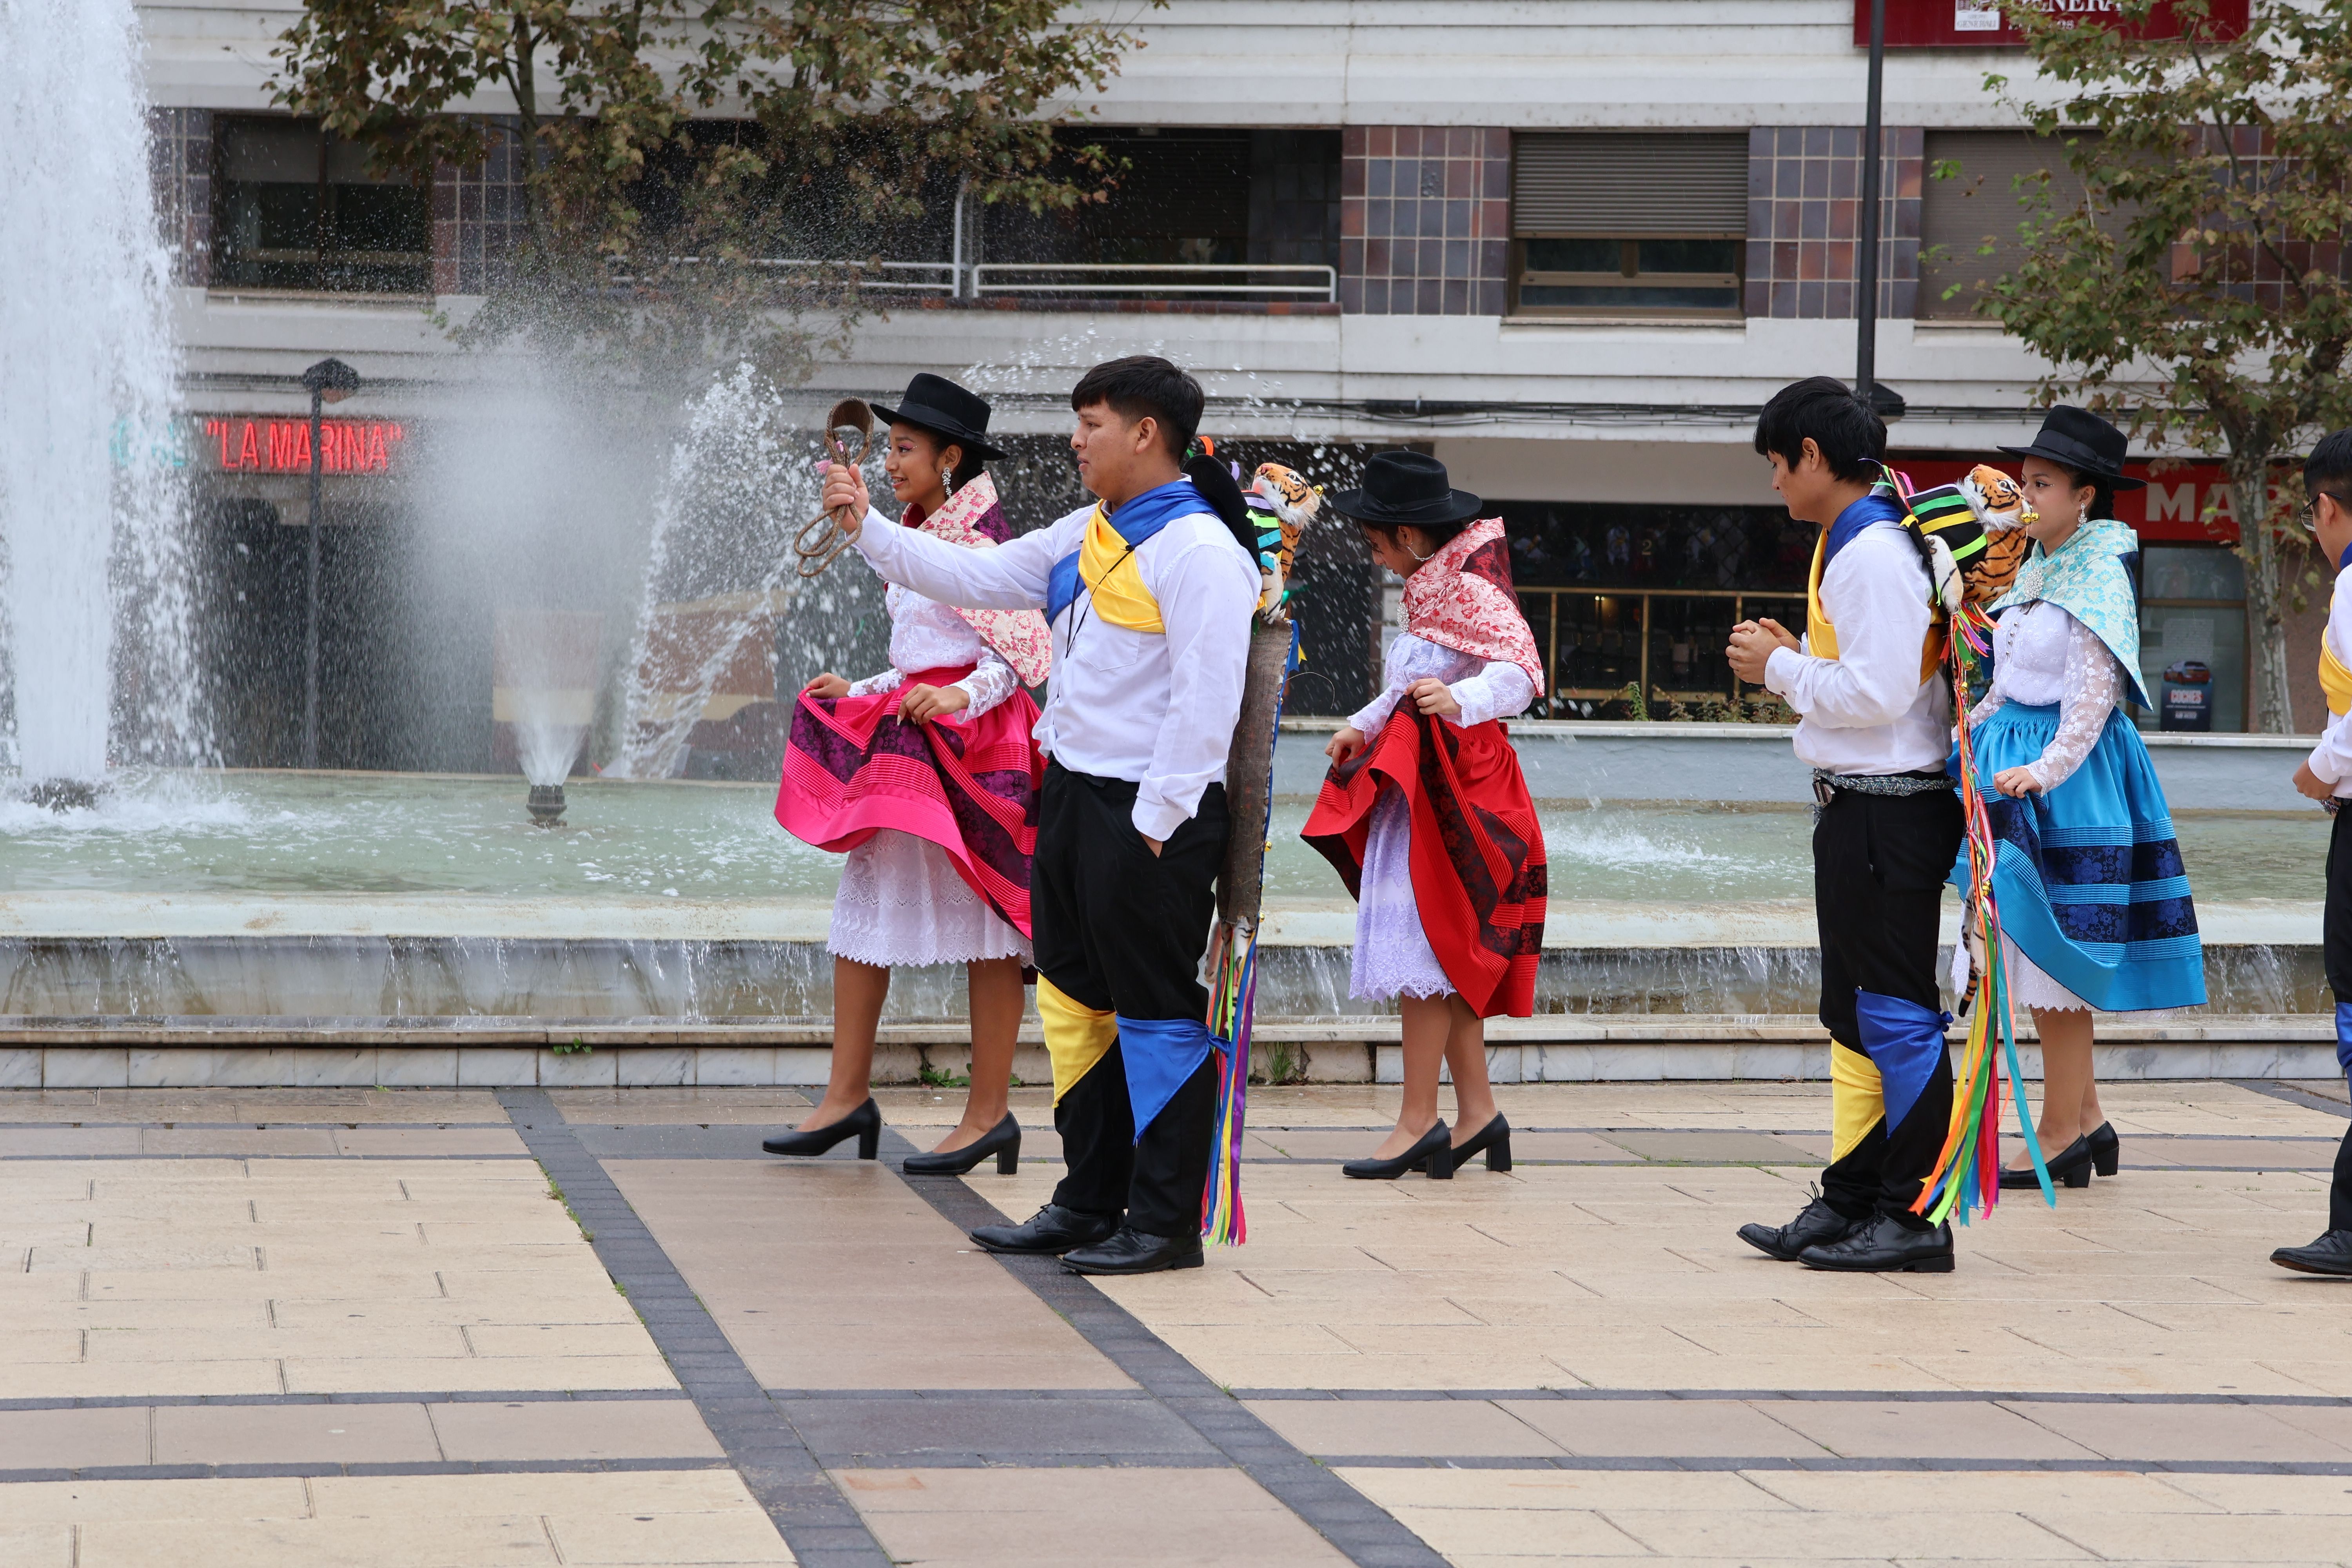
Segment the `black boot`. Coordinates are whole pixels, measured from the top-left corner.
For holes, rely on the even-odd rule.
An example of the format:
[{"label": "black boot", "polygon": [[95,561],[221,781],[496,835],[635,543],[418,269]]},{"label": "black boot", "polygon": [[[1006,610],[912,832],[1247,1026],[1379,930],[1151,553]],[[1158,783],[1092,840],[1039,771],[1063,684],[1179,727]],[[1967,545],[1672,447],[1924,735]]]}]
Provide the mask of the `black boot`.
[{"label": "black boot", "polygon": [[968,1233],[972,1241],[992,1254],[1055,1255],[1105,1240],[1119,1228],[1119,1215],[1085,1213],[1048,1204],[1024,1224],[982,1226]]},{"label": "black boot", "polygon": [[805,1131],[786,1131],[763,1141],[761,1147],[768,1152],[781,1155],[820,1156],[853,1135],[858,1139],[858,1159],[876,1160],[882,1123],[877,1103],[870,1097],[856,1110],[831,1125]]},{"label": "black boot", "polygon": [[1808,1247],[1838,1240],[1857,1224],[1836,1209],[1817,1193],[1806,1208],[1784,1226],[1771,1227],[1756,1222],[1741,1226],[1738,1237],[1779,1260],[1793,1261]]},{"label": "black boot", "polygon": [[912,1154],[902,1162],[901,1172],[908,1175],[961,1176],[971,1171],[992,1155],[996,1157],[999,1174],[1016,1174],[1022,1131],[1014,1115],[1009,1110],[994,1127],[971,1143],[954,1151]]},{"label": "black boot", "polygon": [[1126,1275],[1199,1268],[1205,1262],[1199,1236],[1173,1237],[1160,1237],[1122,1226],[1116,1233],[1099,1244],[1067,1252],[1063,1258],[1064,1271],[1087,1275]]},{"label": "black boot", "polygon": [[2332,1228],[2306,1247],[2276,1248],[2271,1256],[2271,1261],[2279,1266],[2298,1272],[2352,1277],[2352,1230]]},{"label": "black boot", "polygon": [[1806,1248],[1797,1259],[1811,1268],[1861,1272],[1951,1272],[1955,1266],[1953,1241],[1948,1223],[1915,1230],[1892,1215],[1881,1214],[1853,1228],[1840,1240]]}]

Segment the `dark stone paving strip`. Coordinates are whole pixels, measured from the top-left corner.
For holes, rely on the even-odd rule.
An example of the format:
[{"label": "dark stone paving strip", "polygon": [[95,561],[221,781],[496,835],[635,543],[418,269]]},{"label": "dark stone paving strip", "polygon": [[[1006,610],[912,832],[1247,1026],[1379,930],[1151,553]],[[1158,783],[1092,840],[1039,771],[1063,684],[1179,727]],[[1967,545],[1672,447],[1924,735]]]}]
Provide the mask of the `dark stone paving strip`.
[{"label": "dark stone paving strip", "polygon": [[517,1131],[556,1184],[593,1239],[592,1246],[630,1300],[737,1471],[772,1518],[802,1568],[887,1568],[891,1561],[778,1405],[767,1395],[651,1233],[541,1089],[498,1090]]},{"label": "dark stone paving strip", "polygon": [[0,1399],[0,1412],[139,1407],[311,1406],[315,1405],[485,1404],[507,1405],[559,1403],[680,1402],[689,1397],[685,1393],[665,1390],[541,1391],[464,1391],[442,1393],[348,1392],[326,1394],[92,1396],[50,1398],[26,1397]]},{"label": "dark stone paving strip", "polygon": [[1536,1387],[1503,1389],[1330,1390],[1308,1388],[1242,1388],[1230,1391],[1233,1399],[1255,1402],[1429,1402],[1559,1401],[1563,1402],[1739,1402],[2129,1405],[2265,1405],[2336,1407],[2352,1405],[2352,1399],[2344,1396],[2214,1393],[2009,1392],[1962,1390],[1870,1391],[1851,1390],[1624,1389]]},{"label": "dark stone paving strip", "polygon": [[934,1402],[983,1401],[988,1402],[1141,1402],[1152,1397],[1140,1389],[1076,1389],[1056,1390],[999,1389],[922,1389],[814,1390],[768,1389],[770,1398],[794,1403],[817,1403],[833,1401]]},{"label": "dark stone paving strip", "polygon": [[2352,1104],[2273,1080],[2259,1079],[2227,1079],[2233,1086],[2305,1108],[2319,1110],[2339,1117],[2352,1118]]},{"label": "dark stone paving strip", "polygon": [[1334,1468],[1671,1472],[1685,1471],[1975,1472],[2014,1472],[2188,1474],[2352,1477],[2352,1462],[2298,1462],[2196,1460],[1945,1458],[1845,1457],[1796,1458],[1559,1457],[1554,1458],[1418,1458],[1324,1456],[1321,1461]]},{"label": "dark stone paving strip", "polygon": [[640,1472],[727,1468],[729,1460],[702,1458],[670,1458],[499,1461],[430,1461],[364,1463],[305,1462],[277,1464],[192,1464],[91,1467],[79,1469],[0,1469],[0,1483],[18,1482],[338,1477],[437,1476],[495,1474]]},{"label": "dark stone paving strip", "polygon": [[348,1163],[377,1163],[390,1161],[407,1163],[520,1161],[532,1158],[531,1154],[505,1152],[457,1154],[412,1152],[350,1153],[311,1152],[257,1153],[249,1149],[225,1149],[215,1152],[185,1152],[131,1153],[97,1153],[74,1152],[21,1154],[0,1154],[0,1163],[70,1163],[183,1161],[263,1160],[274,1162],[317,1161]]},{"label": "dark stone paving strip", "polygon": [[[1065,1273],[1056,1258],[1001,1257],[997,1260],[1163,1407],[1362,1568],[1446,1568],[1445,1560],[1404,1525],[1282,1437],[1083,1277]],[[960,1179],[917,1178],[906,1184],[958,1229],[1003,1222],[1007,1216]],[[894,1163],[918,1150],[895,1130],[885,1127],[884,1153]]]}]

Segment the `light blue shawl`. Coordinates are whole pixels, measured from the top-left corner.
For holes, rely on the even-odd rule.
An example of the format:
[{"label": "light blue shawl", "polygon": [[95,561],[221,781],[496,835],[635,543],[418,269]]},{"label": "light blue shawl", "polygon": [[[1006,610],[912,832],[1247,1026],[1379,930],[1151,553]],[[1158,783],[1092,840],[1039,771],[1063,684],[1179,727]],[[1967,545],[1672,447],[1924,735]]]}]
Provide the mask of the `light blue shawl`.
[{"label": "light blue shawl", "polygon": [[2140,547],[2135,530],[2118,521],[2104,520],[2084,522],[2056,552],[2050,553],[2037,542],[2011,589],[1991,606],[1993,615],[2040,600],[2057,604],[2090,629],[2120,661],[2129,684],[2131,697],[2143,707],[2151,706],[2140,681],[2138,604],[2131,571]]}]

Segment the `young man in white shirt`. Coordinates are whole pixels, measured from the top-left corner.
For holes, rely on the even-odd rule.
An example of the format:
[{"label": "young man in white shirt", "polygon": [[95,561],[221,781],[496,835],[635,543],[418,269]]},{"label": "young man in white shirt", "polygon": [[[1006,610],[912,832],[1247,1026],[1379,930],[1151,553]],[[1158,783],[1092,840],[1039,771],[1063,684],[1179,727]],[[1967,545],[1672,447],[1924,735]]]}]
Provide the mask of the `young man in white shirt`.
[{"label": "young man in white shirt", "polygon": [[969,550],[890,523],[870,510],[861,477],[837,467],[828,477],[824,503],[863,518],[856,545],[882,577],[940,602],[973,608],[1044,608],[1054,638],[1054,674],[1034,736],[1048,758],[1032,868],[1033,942],[1066,1172],[1049,1203],[1024,1225],[980,1227],[971,1237],[989,1251],[1059,1255],[1075,1273],[1133,1273],[1200,1267],[1202,1201],[1212,1153],[1215,1075],[1199,970],[1213,917],[1213,888],[1229,835],[1223,778],[1243,694],[1251,617],[1261,589],[1256,563],[1181,470],[1204,401],[1197,383],[1163,358],[1139,355],[1097,366],[1072,393],[1079,477],[1101,502],[988,551]]},{"label": "young man in white shirt", "polygon": [[1740,1237],[1773,1258],[1845,1271],[1949,1271],[1955,1263],[1950,1230],[1910,1212],[1946,1141],[1953,1092],[1937,975],[1941,895],[1963,838],[1963,815],[1946,763],[1951,742],[1951,702],[1924,546],[1884,479],[1885,423],[1840,382],[1819,376],[1784,388],[1765,405],[1754,441],[1794,520],[1823,527],[1813,560],[1805,640],[1768,620],[1735,626],[1727,654],[1738,677],[1778,693],[1800,717],[1793,750],[1812,769],[1818,810],[1813,843],[1822,971],[1821,1020],[1832,1034],[1832,1154],[1818,1197],[1785,1226],[1744,1226]]},{"label": "young man in white shirt", "polygon": [[[2339,567],[2320,651],[2320,678],[2330,717],[2318,743],[2293,776],[2295,789],[2335,813],[2326,869],[2324,955],[2326,976],[2335,997],[2338,1066],[2352,1075],[2352,812],[2341,808],[2352,794],[2352,428],[2323,437],[2305,462],[2305,478],[2311,529],[2322,553]],[[2352,1130],[2348,1130],[2337,1152],[2330,1192],[2328,1231],[2307,1246],[2275,1249],[2271,1258],[2276,1265],[2301,1272],[2352,1276]]]}]

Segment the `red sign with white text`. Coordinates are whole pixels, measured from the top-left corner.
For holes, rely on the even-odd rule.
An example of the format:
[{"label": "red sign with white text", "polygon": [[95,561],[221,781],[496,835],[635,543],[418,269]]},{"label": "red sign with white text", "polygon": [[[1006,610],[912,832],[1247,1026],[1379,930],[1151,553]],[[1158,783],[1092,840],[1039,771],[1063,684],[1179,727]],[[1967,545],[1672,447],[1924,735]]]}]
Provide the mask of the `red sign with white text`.
[{"label": "red sign with white text", "polygon": [[[2220,464],[2181,463],[2157,474],[2147,462],[2126,463],[2126,475],[2146,480],[2146,489],[2116,492],[2116,520],[2132,525],[2145,540],[2157,542],[2235,542],[2239,535],[2231,494]],[[1889,466],[1908,478],[1916,489],[1955,482],[1976,465],[1969,459],[1890,458]],[[2016,461],[1998,455],[1987,460],[2014,476]]]},{"label": "red sign with white text", "polygon": [[[312,467],[311,429],[309,419],[258,416],[227,416],[205,419],[205,447],[220,471],[272,474],[308,474]],[[320,425],[320,467],[325,473],[341,475],[388,471],[406,435],[401,423],[327,420]]]},{"label": "red sign with white text", "polygon": [[[2003,13],[2002,0],[1885,0],[1885,44],[1890,47],[2018,47],[2024,39]],[[2038,8],[2074,23],[2116,26],[2121,15],[2117,0],[2030,0]],[[2250,0],[2212,0],[2208,16],[2217,37],[2235,37],[2249,26]],[[2159,3],[2137,36],[2157,38],[2179,37],[2179,26],[2169,3]],[[1854,43],[1866,48],[1870,38],[1871,0],[1855,0]]]}]

